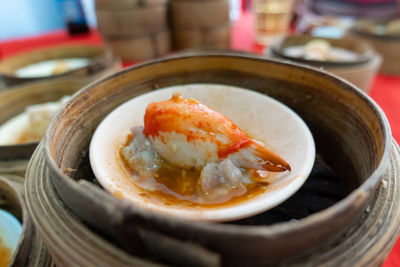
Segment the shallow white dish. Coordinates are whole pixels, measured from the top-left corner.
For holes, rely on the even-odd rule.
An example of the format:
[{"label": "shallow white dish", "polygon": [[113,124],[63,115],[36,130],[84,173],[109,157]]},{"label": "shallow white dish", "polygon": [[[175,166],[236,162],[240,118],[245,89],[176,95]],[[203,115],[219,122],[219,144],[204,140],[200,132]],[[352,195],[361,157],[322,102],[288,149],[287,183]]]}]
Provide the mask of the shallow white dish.
[{"label": "shallow white dish", "polygon": [[21,224],[14,216],[9,213],[5,211],[0,209],[0,237],[3,242],[3,245],[11,249],[12,252],[14,252],[18,244],[22,229],[22,225]]},{"label": "shallow white dish", "polygon": [[[130,201],[138,207],[145,208],[152,211],[191,220],[210,221],[225,221],[238,219],[253,215],[275,207],[295,193],[306,180],[313,166],[315,155],[315,146],[311,133],[306,125],[300,117],[285,105],[267,96],[253,91],[231,86],[208,84],[189,84],[170,87],[144,94],[124,103],[112,111],[100,124],[93,135],[90,146],[90,162],[95,175],[102,186],[117,197]],[[177,91],[187,98],[191,97],[213,109],[222,113],[232,120],[245,132],[251,137],[264,143],[268,148],[282,157],[291,165],[291,172],[280,175],[273,179],[265,192],[260,195],[235,205],[211,208],[193,207],[179,207],[151,201],[140,196],[141,191],[134,183],[120,161],[120,149],[126,142],[131,127],[143,125],[143,119],[146,107],[149,103],[168,99]]]}]

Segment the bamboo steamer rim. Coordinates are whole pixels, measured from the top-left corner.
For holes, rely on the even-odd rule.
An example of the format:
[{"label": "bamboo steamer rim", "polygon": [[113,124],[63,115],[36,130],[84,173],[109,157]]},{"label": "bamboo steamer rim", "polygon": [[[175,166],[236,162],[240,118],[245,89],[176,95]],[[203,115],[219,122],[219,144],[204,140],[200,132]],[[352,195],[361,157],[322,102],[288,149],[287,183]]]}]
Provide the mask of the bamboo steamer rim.
[{"label": "bamboo steamer rim", "polygon": [[0,183],[2,191],[6,186],[10,191],[8,192],[13,195],[16,200],[20,209],[22,214],[22,229],[20,238],[16,249],[14,252],[10,262],[10,266],[52,266],[53,264],[52,260],[47,250],[38,236],[35,230],[25,204],[24,189],[24,178],[19,176],[4,174],[0,174]]},{"label": "bamboo steamer rim", "polygon": [[[56,78],[78,73],[84,69],[87,69],[90,74],[103,68],[104,63],[109,63],[113,58],[111,51],[107,50],[103,47],[96,45],[84,45],[74,44],[72,45],[64,45],[50,46],[46,48],[35,49],[12,56],[0,61],[0,75],[6,78],[25,80],[47,78]],[[48,76],[28,77],[20,77],[15,74],[16,70],[24,66],[46,60],[67,58],[73,56],[81,56],[89,59],[89,65],[69,70],[65,72]]]},{"label": "bamboo steamer rim", "polygon": [[[7,107],[7,102],[20,103],[22,99],[26,99],[31,105],[40,103],[36,100],[35,96],[41,95],[41,99],[53,99],[47,101],[54,101],[58,100],[63,96],[59,95],[64,92],[72,95],[75,92],[86,85],[88,81],[84,80],[63,78],[61,79],[40,80],[28,83],[22,85],[18,85],[8,88],[8,90],[0,91],[0,125],[4,123],[8,120],[24,111],[25,107],[18,108],[4,115],[6,113],[4,109],[10,110],[8,105]],[[15,160],[28,160],[39,142],[29,142],[29,143],[5,145],[0,145],[0,160],[11,160],[15,163]],[[57,100],[55,96],[59,96]]]},{"label": "bamboo steamer rim", "polygon": [[[84,94],[114,80],[122,77],[135,70],[144,69],[153,65],[182,61],[195,58],[201,60],[210,60],[214,58],[232,59],[246,61],[267,62],[270,64],[285,66],[295,70],[304,71],[323,78],[331,83],[340,84],[342,89],[352,93],[366,103],[373,111],[376,115],[383,130],[384,146],[382,156],[376,168],[370,176],[356,189],[346,197],[332,206],[322,211],[295,222],[285,222],[279,223],[269,226],[243,226],[228,224],[221,224],[217,223],[213,224],[190,222],[153,213],[138,207],[133,207],[120,201],[115,198],[110,198],[115,204],[107,203],[116,207],[121,205],[125,207],[124,211],[138,213],[159,223],[164,224],[173,224],[180,228],[188,227],[189,223],[191,228],[200,231],[206,230],[217,234],[242,235],[257,237],[262,237],[267,239],[282,235],[290,235],[296,232],[303,232],[307,229],[311,229],[316,222],[321,224],[328,221],[335,221],[342,214],[355,212],[361,207],[365,207],[366,203],[381,181],[382,176],[385,172],[388,165],[392,144],[392,140],[389,123],[381,108],[367,95],[363,92],[344,80],[318,69],[293,63],[274,60],[267,60],[261,56],[227,52],[222,54],[218,53],[208,52],[200,53],[190,53],[157,59],[152,61],[143,63],[121,71],[96,82],[84,88],[78,92],[70,103],[72,105]],[[61,170],[59,168],[54,158],[50,149],[53,132],[54,127],[64,114],[61,111],[52,122],[47,132],[44,140],[46,161],[50,172],[60,177],[63,183],[77,191],[82,190],[78,182],[74,181]],[[114,210],[122,213],[114,215],[124,219],[125,212]],[[109,194],[103,191],[103,194]]]},{"label": "bamboo steamer rim", "polygon": [[[311,36],[313,35],[295,35],[291,36],[286,36],[280,40],[274,43],[270,48],[271,52],[275,55],[281,58],[291,60],[302,63],[309,64],[314,66],[335,67],[350,67],[362,65],[367,63],[373,60],[377,56],[376,53],[370,44],[362,40],[356,38],[352,38],[348,37],[339,39],[334,38]],[[295,57],[289,56],[284,53],[283,49],[295,45],[305,45],[308,41],[317,40],[326,40],[335,47],[344,48],[357,53],[360,55],[360,59],[353,61],[333,61],[311,60]]]},{"label": "bamboo steamer rim", "polygon": [[[351,228],[347,230],[339,237],[313,251],[309,251],[300,257],[292,259],[287,259],[282,262],[276,263],[273,266],[300,266],[312,264],[316,266],[321,264],[338,265],[376,266],[382,263],[395,243],[400,230],[400,206],[399,202],[400,196],[399,184],[400,180],[399,167],[400,150],[397,144],[393,141],[393,148],[390,159],[390,167],[386,170],[388,179],[383,181],[372,202],[364,213]],[[33,217],[35,224],[46,243],[62,260],[79,264],[88,259],[88,252],[90,257],[98,257],[90,251],[85,250],[84,246],[88,246],[96,251],[98,248],[115,250],[114,245],[96,237],[92,237],[93,232],[77,218],[73,212],[66,207],[58,195],[47,172],[48,168],[45,164],[43,145],[39,147],[33,157],[33,164],[28,173],[25,188],[28,200],[28,210]],[[123,251],[124,256],[118,256],[117,260],[114,252],[109,262],[102,262],[102,264],[116,264],[115,259],[121,264],[129,264],[125,261],[132,261],[130,264],[139,264],[137,257],[128,255]],[[217,266],[221,263],[217,261],[214,265],[209,264],[204,266]],[[80,234],[79,241],[83,240],[83,242],[74,241]],[[71,253],[72,249],[77,249],[77,253]],[[59,233],[64,233],[63,237],[58,237]],[[58,220],[62,220],[64,225],[59,224]],[[169,253],[168,247],[163,253]],[[42,215],[47,212],[48,218]],[[70,215],[63,219],[61,216]]]}]

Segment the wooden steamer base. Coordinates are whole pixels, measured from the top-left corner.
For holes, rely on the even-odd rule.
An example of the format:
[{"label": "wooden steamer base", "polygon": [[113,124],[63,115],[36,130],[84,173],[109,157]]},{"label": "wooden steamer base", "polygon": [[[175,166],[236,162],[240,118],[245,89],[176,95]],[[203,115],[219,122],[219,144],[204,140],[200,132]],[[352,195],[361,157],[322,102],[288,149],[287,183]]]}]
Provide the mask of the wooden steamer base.
[{"label": "wooden steamer base", "polygon": [[11,175],[4,175],[0,174],[0,208],[8,211],[18,218],[22,223],[22,230],[20,240],[11,260],[9,267],[30,266],[41,267],[54,266],[54,263],[52,259],[38,234],[35,230],[25,204],[24,193],[24,180],[22,177]]},{"label": "wooden steamer base", "polygon": [[[160,259],[162,263],[198,266],[219,266],[224,260],[216,253],[194,244],[182,241],[166,236],[151,229],[139,228],[138,240],[131,240],[132,243],[139,243],[143,245],[149,258],[145,259],[137,256],[131,255],[121,249],[114,243],[94,231],[67,208],[58,195],[49,176],[44,157],[43,146],[40,144],[33,156],[27,175],[26,190],[29,211],[37,230],[40,234],[58,266],[98,266],[102,265],[113,266],[129,265],[134,266],[149,266],[156,265]],[[381,185],[377,190],[373,199],[361,216],[347,229],[338,237],[296,258],[274,263],[274,266],[322,266],[378,266],[384,261],[399,235],[400,225],[400,151],[398,145],[393,141],[393,148],[390,158],[390,162]]]}]

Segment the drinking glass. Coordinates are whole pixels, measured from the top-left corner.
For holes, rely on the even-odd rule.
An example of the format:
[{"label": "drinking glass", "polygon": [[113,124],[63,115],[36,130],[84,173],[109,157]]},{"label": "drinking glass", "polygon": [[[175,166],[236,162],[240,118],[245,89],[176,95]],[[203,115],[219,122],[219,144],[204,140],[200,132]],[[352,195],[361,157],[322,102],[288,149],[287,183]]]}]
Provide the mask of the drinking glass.
[{"label": "drinking glass", "polygon": [[280,37],[284,35],[288,32],[294,4],[295,4],[295,0],[255,0],[254,11],[255,16],[255,20],[256,42],[263,45],[269,45],[275,40]]}]

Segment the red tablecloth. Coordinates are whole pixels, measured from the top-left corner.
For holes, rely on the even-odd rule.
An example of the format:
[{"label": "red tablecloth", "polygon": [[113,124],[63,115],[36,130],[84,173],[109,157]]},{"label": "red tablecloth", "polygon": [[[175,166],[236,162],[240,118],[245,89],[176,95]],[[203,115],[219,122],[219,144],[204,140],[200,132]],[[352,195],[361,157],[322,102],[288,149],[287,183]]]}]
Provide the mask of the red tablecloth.
[{"label": "red tablecloth", "polygon": [[[88,44],[102,44],[101,38],[95,30],[90,34],[71,38],[65,31],[59,31],[28,38],[0,42],[0,58],[7,57],[20,52],[35,48],[63,44],[83,43]],[[381,75],[377,75],[373,83],[370,95],[381,107],[387,116],[390,123],[394,139],[398,142],[400,141],[400,116],[398,107],[400,102],[400,77],[393,77]],[[239,20],[234,24],[232,35],[232,48],[238,50],[249,51],[262,54],[265,48],[254,43],[253,22],[253,16],[249,13],[244,13]],[[391,267],[400,266],[400,239],[394,247],[382,267]]]}]

